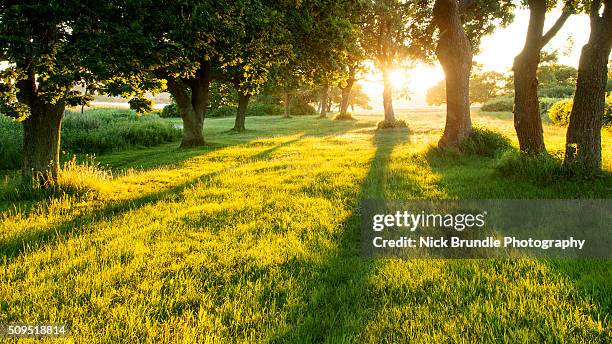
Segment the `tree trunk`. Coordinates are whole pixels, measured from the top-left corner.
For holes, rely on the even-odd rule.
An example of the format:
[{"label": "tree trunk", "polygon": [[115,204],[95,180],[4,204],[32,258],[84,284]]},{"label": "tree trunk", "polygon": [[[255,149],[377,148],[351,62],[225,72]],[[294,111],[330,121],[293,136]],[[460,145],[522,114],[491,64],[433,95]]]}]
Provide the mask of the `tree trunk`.
[{"label": "tree trunk", "polygon": [[245,120],[247,108],[250,97],[250,95],[245,95],[238,91],[238,106],[237,113],[233,130],[235,131],[242,132],[246,130],[245,125]]},{"label": "tree trunk", "polygon": [[283,101],[284,103],[284,118],[290,118],[290,95],[288,90],[285,90],[284,95]]},{"label": "tree trunk", "polygon": [[[177,107],[183,121],[183,135],[180,147],[185,148],[204,145],[205,143],[203,136],[203,126],[204,116],[209,104],[210,80],[210,68],[204,65],[192,79],[178,79],[166,76],[168,90],[172,95],[176,101]],[[191,91],[191,97],[189,96],[188,87]]]},{"label": "tree trunk", "polygon": [[351,67],[349,70],[349,79],[347,80],[347,84],[342,90],[342,96],[340,106],[340,113],[338,117],[340,119],[349,119],[352,117],[347,114],[350,101],[350,97],[352,88],[355,81],[355,68]]},{"label": "tree trunk", "polygon": [[61,122],[63,118],[65,107],[65,103],[59,102],[54,105],[36,105],[31,107],[31,115],[25,120],[22,123],[24,129],[22,170],[23,182],[26,183],[34,180],[42,185],[47,185],[56,183],[58,179],[60,168],[59,154],[60,150],[61,132]]},{"label": "tree trunk", "polygon": [[472,63],[472,49],[461,22],[458,2],[454,0],[437,0],[434,6],[434,19],[440,31],[440,36],[436,51],[436,55],[444,70],[446,81],[447,113],[444,134],[437,144],[441,147],[456,146],[471,135],[472,127],[470,113],[469,88],[469,81]]},{"label": "tree trunk", "polygon": [[576,165],[591,173],[600,172],[602,165],[601,136],[602,119],[605,109],[607,74],[607,65],[612,46],[612,0],[606,0],[603,16],[599,15],[599,2],[591,13],[591,31],[589,40],[582,50],[579,65],[577,85],[566,138],[566,148],[564,164],[567,166]]},{"label": "tree trunk", "polygon": [[393,123],[397,120],[395,120],[393,105],[392,83],[389,68],[384,68],[383,73],[383,82],[384,86],[383,93],[384,118],[385,122],[389,123]]},{"label": "tree trunk", "polygon": [[534,155],[546,151],[543,135],[543,129],[539,111],[538,86],[537,73],[542,45],[543,31],[546,12],[546,4],[544,0],[533,0],[529,1],[530,17],[526,41],[524,48],[520,54],[516,57],[513,65],[515,94],[514,115],[514,124],[519,142],[521,152],[531,155]]},{"label": "tree trunk", "polygon": [[329,86],[327,82],[325,82],[322,87],[321,98],[321,105],[320,118],[326,118],[327,116],[328,97],[329,93]]}]

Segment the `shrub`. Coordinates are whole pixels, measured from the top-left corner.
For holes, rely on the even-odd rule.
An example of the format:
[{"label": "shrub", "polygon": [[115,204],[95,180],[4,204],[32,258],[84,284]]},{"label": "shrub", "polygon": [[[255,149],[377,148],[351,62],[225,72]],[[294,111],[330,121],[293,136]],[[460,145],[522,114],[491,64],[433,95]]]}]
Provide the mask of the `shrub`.
[{"label": "shrub", "polygon": [[160,118],[179,118],[181,117],[177,107],[175,103],[171,103],[171,104],[165,106],[159,114]]},{"label": "shrub", "polygon": [[284,114],[284,110],[282,106],[274,104],[257,102],[255,102],[248,105],[246,116],[280,116]]},{"label": "shrub", "polygon": [[317,115],[317,112],[315,108],[311,105],[305,102],[298,100],[294,99],[294,100],[290,102],[290,115],[295,116],[308,116]]},{"label": "shrub", "polygon": [[231,117],[236,116],[237,108],[229,106],[220,106],[220,107],[210,110],[206,115],[206,117],[212,118]]},{"label": "shrub", "polygon": [[21,163],[21,155],[23,140],[23,131],[20,123],[17,122],[6,116],[0,115],[0,170],[17,169]]},{"label": "shrub", "polygon": [[[569,119],[571,112],[573,104],[573,99],[562,99],[552,105],[548,112],[548,116],[554,124],[564,126],[569,124]],[[602,125],[605,127],[612,127],[612,92],[606,96],[604,113],[602,119]]]},{"label": "shrub", "polygon": [[397,120],[397,119],[394,121],[390,121],[384,120],[378,123],[377,128],[380,129],[402,128],[406,128],[408,127],[407,123],[403,120]]},{"label": "shrub", "polygon": [[540,114],[543,116],[548,116],[548,112],[552,106],[553,105],[561,99],[558,98],[540,98],[539,101],[540,110]]},{"label": "shrub", "polygon": [[354,120],[354,118],[350,112],[347,112],[343,117],[340,113],[334,117],[334,120]]},{"label": "shrub", "polygon": [[482,111],[495,112],[504,112],[513,111],[514,103],[514,99],[509,97],[497,97],[485,102],[481,108]]},{"label": "shrub", "polygon": [[510,139],[500,133],[481,127],[474,127],[470,136],[459,145],[459,151],[465,154],[486,156],[489,157],[494,157],[500,154],[505,150],[512,149],[512,145]]},{"label": "shrub", "polygon": [[568,98],[573,96],[575,91],[576,85],[572,84],[557,84],[551,85],[541,86],[538,92],[538,97],[549,98]]},{"label": "shrub", "polygon": [[569,122],[569,118],[573,104],[573,99],[562,99],[553,104],[548,111],[548,115],[552,122],[557,125],[561,125],[566,126]]}]

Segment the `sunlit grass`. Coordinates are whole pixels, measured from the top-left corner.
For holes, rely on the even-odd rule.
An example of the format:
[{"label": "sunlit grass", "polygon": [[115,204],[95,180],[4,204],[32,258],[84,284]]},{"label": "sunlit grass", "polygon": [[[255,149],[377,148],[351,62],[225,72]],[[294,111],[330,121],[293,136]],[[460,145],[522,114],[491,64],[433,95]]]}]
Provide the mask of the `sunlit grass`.
[{"label": "sunlit grass", "polygon": [[[232,119],[207,120],[205,136],[209,146],[187,150],[176,149],[177,143],[98,156],[104,176],[99,183],[73,174],[69,179],[99,191],[96,197],[66,197],[11,203],[0,215],[0,322],[72,322],[72,339],[77,342],[266,342],[465,342],[488,341],[511,342],[609,342],[612,338],[610,317],[612,264],[608,262],[575,262],[468,260],[366,260],[359,257],[359,200],[365,198],[539,198],[610,197],[611,179],[589,182],[561,181],[544,185],[531,181],[509,180],[495,171],[496,158],[427,154],[439,137],[444,123],[442,112],[399,114],[411,128],[380,132],[374,129],[381,116],[360,115],[357,121],[320,120],[313,118],[248,118],[246,134],[228,133]],[[476,122],[514,138],[511,120],[476,114]],[[549,149],[562,149],[564,134],[562,128],[545,127]],[[605,166],[611,166],[612,135],[604,132]]]}]

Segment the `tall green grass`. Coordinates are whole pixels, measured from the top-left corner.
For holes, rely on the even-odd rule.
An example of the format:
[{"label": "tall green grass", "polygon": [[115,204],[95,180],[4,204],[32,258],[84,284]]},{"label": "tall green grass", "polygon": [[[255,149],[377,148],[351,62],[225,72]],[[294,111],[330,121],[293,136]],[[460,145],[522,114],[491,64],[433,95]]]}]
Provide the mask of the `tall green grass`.
[{"label": "tall green grass", "polygon": [[[160,118],[156,114],[140,116],[129,110],[107,109],[91,109],[82,113],[68,111],[62,123],[61,149],[65,152],[64,156],[68,156],[72,153],[93,153],[97,154],[137,147],[150,147],[180,139],[182,130],[176,128],[173,124]],[[15,169],[19,167],[21,159],[21,151],[23,136],[22,125],[0,115],[0,170]]]}]

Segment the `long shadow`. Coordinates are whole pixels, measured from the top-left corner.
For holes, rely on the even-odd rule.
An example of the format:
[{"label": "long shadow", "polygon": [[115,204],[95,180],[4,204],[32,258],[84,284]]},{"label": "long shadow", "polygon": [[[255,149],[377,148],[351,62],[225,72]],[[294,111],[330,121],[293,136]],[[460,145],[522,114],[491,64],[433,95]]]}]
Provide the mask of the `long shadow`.
[{"label": "long shadow", "polygon": [[[156,202],[173,197],[177,197],[185,190],[205,180],[213,178],[218,175],[242,167],[241,163],[205,174],[186,182],[158,192],[150,193],[134,199],[129,199],[124,201],[111,203],[101,208],[95,208],[85,214],[76,217],[72,219],[46,228],[38,231],[33,230],[27,231],[16,236],[0,239],[0,261],[10,261],[27,251],[33,248],[40,248],[55,241],[59,237],[69,234],[77,234],[82,232],[88,224],[103,220],[110,220],[118,217],[126,213]],[[249,160],[257,160],[268,156],[278,149],[298,141],[299,139],[286,141],[272,148],[263,151],[252,156]]]},{"label": "long shadow", "polygon": [[[275,334],[271,341],[275,343],[298,342],[310,343],[329,342],[352,342],[357,338],[364,323],[376,314],[382,305],[371,297],[369,281],[377,265],[375,260],[360,257],[360,201],[369,198],[382,198],[386,195],[385,183],[392,152],[397,145],[406,142],[408,135],[408,130],[402,131],[376,131],[373,140],[376,150],[367,174],[361,183],[360,192],[356,195],[347,189],[345,195],[335,196],[349,200],[347,205],[351,210],[350,216],[342,223],[334,240],[336,248],[326,254],[323,264],[305,261],[294,263],[302,266],[292,268],[293,271],[313,271],[310,278],[305,281],[302,298],[309,301],[303,308],[297,309],[290,316],[294,322],[291,327],[285,328]],[[332,197],[319,189],[309,188],[317,192],[311,192],[310,197]]]},{"label": "long shadow", "polygon": [[[496,159],[469,155],[449,154],[435,150],[430,150],[425,156],[432,170],[440,176],[440,183],[447,186],[445,190],[451,198],[464,199],[550,199],[565,198],[569,199],[582,198],[610,198],[609,187],[612,179],[608,176],[598,180],[560,180],[552,184],[547,185],[536,180],[524,179],[519,180],[501,175],[494,170]],[[586,310],[594,319],[603,318],[609,318],[612,313],[612,281],[610,277],[612,270],[612,261],[608,260],[588,259],[548,259],[538,261],[547,266],[555,273],[571,282],[578,292],[579,296],[587,299],[597,307]],[[452,266],[457,267],[459,263],[453,261]]]}]

